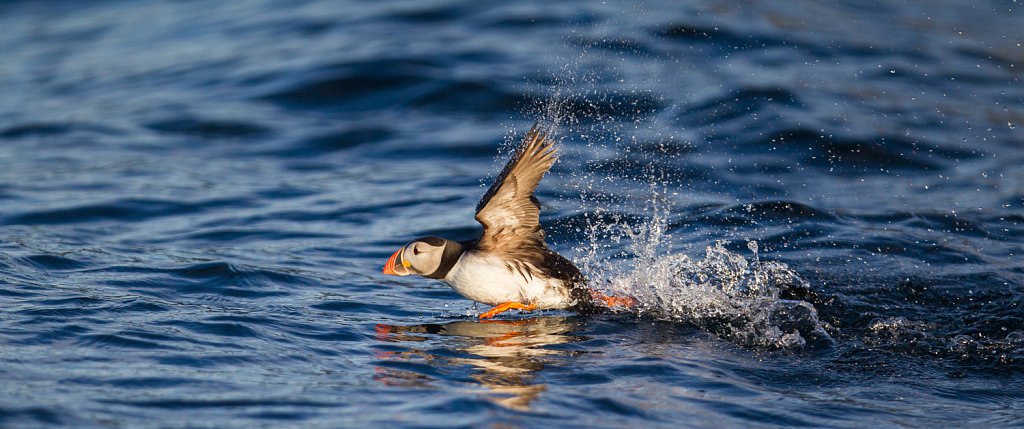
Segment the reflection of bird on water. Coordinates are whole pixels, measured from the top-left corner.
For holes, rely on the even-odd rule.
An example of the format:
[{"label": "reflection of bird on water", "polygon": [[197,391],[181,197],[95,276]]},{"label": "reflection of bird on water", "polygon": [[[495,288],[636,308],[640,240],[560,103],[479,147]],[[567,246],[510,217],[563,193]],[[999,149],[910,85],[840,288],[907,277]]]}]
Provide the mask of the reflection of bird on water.
[{"label": "reflection of bird on water", "polygon": [[544,127],[535,124],[477,207],[476,218],[485,228],[480,239],[461,242],[435,237],[422,237],[411,242],[394,252],[383,268],[383,273],[398,276],[417,275],[440,280],[448,284],[459,294],[474,301],[494,306],[491,310],[481,314],[479,318],[490,318],[511,308],[525,311],[549,309],[572,309],[579,312],[593,312],[601,307],[632,307],[637,303],[632,298],[609,296],[587,286],[585,277],[570,261],[547,247],[539,220],[540,205],[534,194],[536,187],[557,158],[556,147]]},{"label": "reflection of bird on water", "polygon": [[[475,321],[457,321],[445,324],[429,324],[402,326],[378,324],[376,328],[379,338],[386,341],[425,341],[428,335],[459,338],[465,341],[453,341],[451,345],[454,349],[476,356],[472,358],[455,358],[438,356],[416,349],[400,353],[386,353],[381,357],[390,358],[401,357],[405,358],[420,357],[432,365],[471,365],[482,370],[471,377],[491,390],[488,398],[498,404],[511,409],[523,410],[547,388],[545,384],[533,384],[532,380],[535,373],[543,369],[551,361],[550,357],[567,354],[569,352],[549,349],[544,346],[580,341],[580,337],[567,335],[580,324],[576,319],[566,317],[551,316],[521,320]],[[401,379],[417,378],[402,374]]]}]

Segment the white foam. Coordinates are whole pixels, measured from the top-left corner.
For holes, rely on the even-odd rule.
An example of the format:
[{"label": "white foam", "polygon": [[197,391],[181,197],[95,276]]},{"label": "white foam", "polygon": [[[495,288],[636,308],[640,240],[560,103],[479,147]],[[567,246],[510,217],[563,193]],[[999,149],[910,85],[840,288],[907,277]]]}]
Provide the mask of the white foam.
[{"label": "white foam", "polygon": [[[703,257],[693,257],[681,252],[673,252],[663,210],[655,210],[655,217],[633,226],[619,220],[594,220],[589,226],[590,241],[580,249],[583,256],[577,262],[596,286],[606,288],[610,294],[632,296],[638,300],[637,314],[660,319],[691,323],[717,335],[745,346],[760,348],[781,348],[802,347],[808,343],[829,344],[833,341],[818,318],[816,309],[806,301],[780,299],[780,293],[790,288],[809,288],[808,284],[793,270],[781,262],[763,261],[755,250],[752,260],[726,249],[725,243],[720,241],[706,247]],[[608,256],[605,244],[624,241],[627,245],[626,259]],[[748,248],[757,250],[757,242],[749,241]]]}]

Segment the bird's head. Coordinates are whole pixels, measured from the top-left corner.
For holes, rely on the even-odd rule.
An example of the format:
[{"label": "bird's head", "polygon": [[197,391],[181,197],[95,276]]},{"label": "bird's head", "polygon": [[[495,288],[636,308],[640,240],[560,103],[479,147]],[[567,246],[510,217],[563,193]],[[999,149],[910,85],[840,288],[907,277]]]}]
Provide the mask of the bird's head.
[{"label": "bird's head", "polygon": [[430,278],[443,278],[462,254],[462,246],[457,242],[437,237],[423,237],[412,241],[396,251],[388,260],[384,266],[382,272],[389,275],[405,276],[414,274]]}]

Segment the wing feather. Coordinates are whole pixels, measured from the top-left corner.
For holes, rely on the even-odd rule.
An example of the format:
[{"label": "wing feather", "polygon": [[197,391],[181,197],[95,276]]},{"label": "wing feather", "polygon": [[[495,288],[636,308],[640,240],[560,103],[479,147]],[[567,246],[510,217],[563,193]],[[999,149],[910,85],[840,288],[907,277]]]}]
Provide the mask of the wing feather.
[{"label": "wing feather", "polygon": [[507,164],[478,204],[475,217],[485,228],[478,246],[489,249],[510,251],[532,245],[539,245],[543,247],[543,231],[540,226],[539,219],[540,206],[533,194],[544,175],[551,167],[557,159],[557,152],[548,130],[539,124],[534,124]]}]

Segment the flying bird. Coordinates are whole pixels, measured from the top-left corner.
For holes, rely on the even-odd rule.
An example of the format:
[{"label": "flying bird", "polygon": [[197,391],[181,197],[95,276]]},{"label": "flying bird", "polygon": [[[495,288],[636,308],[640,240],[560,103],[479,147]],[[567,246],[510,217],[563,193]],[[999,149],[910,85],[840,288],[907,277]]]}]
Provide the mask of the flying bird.
[{"label": "flying bird", "polygon": [[527,311],[549,309],[569,309],[584,313],[592,313],[604,307],[630,307],[636,304],[634,298],[609,296],[588,287],[585,277],[573,263],[547,247],[539,218],[540,205],[534,194],[538,184],[557,159],[557,149],[544,126],[534,124],[499,175],[477,205],[475,219],[484,226],[482,234],[478,239],[461,242],[437,237],[419,237],[393,253],[383,268],[383,273],[398,276],[417,275],[442,281],[463,297],[494,307],[478,317],[486,319],[512,309]]}]

